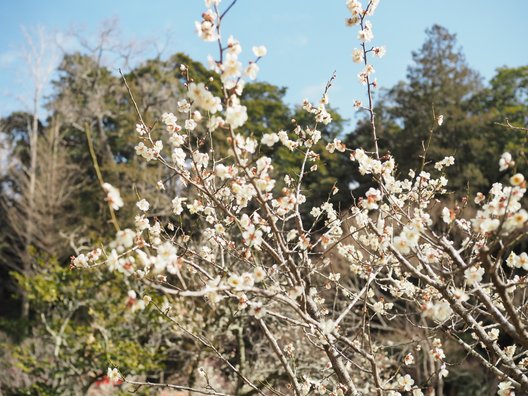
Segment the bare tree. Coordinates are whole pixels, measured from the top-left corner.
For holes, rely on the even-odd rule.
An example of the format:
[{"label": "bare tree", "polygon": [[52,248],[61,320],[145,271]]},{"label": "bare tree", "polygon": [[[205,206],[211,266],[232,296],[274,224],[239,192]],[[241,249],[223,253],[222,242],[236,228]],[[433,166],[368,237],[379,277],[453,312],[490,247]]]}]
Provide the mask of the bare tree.
[{"label": "bare tree", "polygon": [[[24,209],[24,214],[17,225],[23,224],[23,230],[18,234],[24,242],[19,256],[22,264],[21,272],[28,274],[31,264],[31,256],[29,249],[35,241],[36,230],[35,226],[37,185],[38,151],[40,130],[39,121],[41,114],[43,95],[58,61],[58,53],[53,36],[41,25],[32,30],[25,27],[20,27],[27,43],[22,49],[22,55],[27,67],[32,90],[31,95],[27,102],[28,114],[27,124],[29,160],[29,166],[24,167],[24,176],[20,175],[22,185],[24,185],[26,202]],[[29,304],[23,295],[22,310],[22,315],[27,317],[29,310]]]}]

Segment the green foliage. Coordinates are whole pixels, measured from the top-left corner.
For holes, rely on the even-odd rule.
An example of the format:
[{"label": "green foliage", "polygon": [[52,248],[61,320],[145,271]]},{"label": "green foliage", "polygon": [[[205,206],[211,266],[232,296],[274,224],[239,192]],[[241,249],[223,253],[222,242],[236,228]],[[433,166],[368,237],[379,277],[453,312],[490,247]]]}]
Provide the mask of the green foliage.
[{"label": "green foliage", "polygon": [[51,258],[38,258],[38,267],[32,275],[24,276],[17,273],[13,275],[27,293],[34,315],[28,325],[30,329],[28,336],[17,345],[11,347],[19,369],[33,379],[30,391],[39,394],[46,391],[50,394],[62,394],[71,392],[72,387],[82,394],[95,382],[103,377],[108,366],[118,366],[127,373],[147,375],[161,368],[166,357],[163,343],[162,326],[157,319],[158,315],[152,310],[132,311],[127,291],[133,288],[134,282],[123,275],[99,270],[86,271],[72,270],[61,265]]},{"label": "green foliage", "polygon": [[[455,36],[437,24],[426,30],[427,37],[421,48],[413,54],[413,64],[408,67],[407,79],[381,94],[375,110],[382,152],[390,152],[394,155],[400,171],[404,176],[411,169],[421,168],[425,147],[427,147],[426,163],[433,163],[451,155],[456,157],[455,165],[446,170],[450,188],[460,195],[466,194],[468,189],[474,192],[487,190],[494,182],[499,180],[498,159],[504,151],[519,148],[526,138],[526,133],[510,130],[495,123],[508,119],[518,126],[525,126],[528,121],[528,113],[526,103],[528,81],[527,67],[513,68],[500,68],[488,87],[483,88],[479,74],[467,65],[463,52],[458,46]],[[347,141],[354,146],[369,147],[370,124],[364,119]],[[444,123],[438,127],[436,119],[440,115],[444,116]],[[356,175],[356,180],[363,180]],[[365,185],[360,190],[365,191]]]},{"label": "green foliage", "polygon": [[248,121],[243,128],[259,139],[265,133],[277,132],[286,126],[291,125],[291,120],[293,115],[290,109],[284,102],[284,98],[286,91],[286,87],[278,87],[268,83],[262,82],[249,83],[245,86],[241,100],[247,108],[248,117]]},{"label": "green foliage", "polygon": [[29,161],[28,143],[29,139],[29,126],[31,123],[32,118],[31,114],[24,112],[14,112],[0,120],[1,133],[3,133],[5,137],[5,141],[3,141],[3,145],[11,147],[15,156],[20,159],[21,163],[27,165]]},{"label": "green foliage", "polygon": [[[496,70],[496,74],[490,81],[489,85],[473,99],[486,125],[483,131],[486,137],[487,143],[496,146],[505,151],[509,151],[520,157],[525,150],[528,134],[526,130],[518,129],[510,129],[504,126],[508,123],[516,127],[525,128],[528,124],[528,66],[514,68],[502,67]],[[490,170],[484,168],[485,172]]]},{"label": "green foliage", "polygon": [[435,129],[427,155],[431,161],[441,160],[444,156],[456,154],[459,160],[452,169],[451,187],[463,190],[469,181],[472,185],[482,186],[488,182],[484,176],[469,169],[465,165],[474,163],[475,157],[474,152],[475,144],[482,144],[479,125],[467,115],[474,113],[469,99],[481,89],[479,75],[467,65],[463,53],[458,47],[455,36],[439,25],[435,25],[426,31],[427,38],[420,50],[412,53],[414,64],[408,68],[407,81],[392,88],[389,92],[389,99],[393,104],[389,109],[389,114],[401,128],[391,131],[391,135],[385,137],[403,173],[420,166],[424,148],[429,138],[429,134],[436,124],[435,118],[441,114],[445,116],[445,123],[440,127]]}]

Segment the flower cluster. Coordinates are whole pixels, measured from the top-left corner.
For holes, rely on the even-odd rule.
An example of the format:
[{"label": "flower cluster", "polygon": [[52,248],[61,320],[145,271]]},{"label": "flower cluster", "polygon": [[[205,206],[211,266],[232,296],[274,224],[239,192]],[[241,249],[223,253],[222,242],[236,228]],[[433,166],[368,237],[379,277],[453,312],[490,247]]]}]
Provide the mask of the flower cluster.
[{"label": "flower cluster", "polygon": [[[528,212],[522,208],[526,183],[511,154],[505,152],[498,163],[503,174],[510,172],[509,185],[495,183],[488,194],[478,193],[473,200],[451,203],[444,169],[454,164],[453,156],[402,175],[390,153],[381,154],[377,142],[371,91],[376,85],[369,56],[383,57],[385,48],[366,45],[374,39],[372,23],[367,18],[373,15],[379,1],[347,0],[348,26],[358,26],[359,49],[353,50],[353,61],[363,65],[358,80],[368,88],[368,108],[357,101],[355,107],[368,110],[372,124],[374,152],[363,148],[349,148],[337,137],[326,139],[320,129],[333,122],[328,105],[328,85],[318,105],[305,100],[301,106],[312,125],[293,124],[255,136],[245,126],[249,115],[241,97],[246,79],[254,80],[259,70],[258,61],[268,53],[264,46],[252,47],[254,58],[243,68],[241,43],[231,36],[224,40],[219,0],[208,0],[197,29],[200,39],[218,42],[219,56],[208,61],[223,89],[210,91],[209,82],[195,82],[185,64],[180,66],[187,94],[151,128],[138,121],[136,154],[144,160],[159,162],[170,176],[154,184],[164,199],[137,198],[134,226],[118,230],[108,246],[72,258],[72,266],[81,268],[102,266],[124,278],[130,286],[125,304],[130,314],[141,315],[144,310],[155,309],[174,327],[174,338],[192,339],[203,348],[197,355],[214,368],[219,362],[241,379],[234,385],[227,374],[219,389],[238,394],[244,386],[251,393],[264,383],[278,393],[292,388],[295,395],[411,394],[415,396],[428,394],[430,387],[442,387],[450,365],[466,354],[500,378],[499,395],[512,395],[516,388],[528,393],[527,354],[527,317],[519,308],[526,302],[525,293],[528,256],[516,246],[527,230]],[[308,172],[317,174],[321,155],[339,156],[372,182],[349,208],[340,208],[330,200],[338,188],[329,191],[329,200],[308,206],[304,181]],[[293,151],[300,159],[295,172],[279,176],[273,166],[275,150]],[[107,202],[115,211],[125,205],[117,189],[104,183]],[[199,392],[213,389],[210,371],[201,368]],[[244,360],[245,367],[232,365],[235,354],[240,360],[251,343],[256,361]],[[397,346],[385,335],[395,328],[403,328]],[[126,380],[117,369],[109,369],[107,377]],[[515,344],[504,346],[497,341],[503,333]],[[441,126],[444,116],[431,120]],[[189,315],[197,320],[194,324],[184,320]],[[475,202],[476,208],[467,208],[468,202]],[[450,353],[457,348],[468,353]],[[463,336],[470,330],[473,338]],[[413,370],[418,365],[426,371]]]},{"label": "flower cluster", "polygon": [[111,207],[115,210],[119,210],[124,204],[124,203],[121,197],[119,190],[115,188],[115,187],[108,183],[104,183],[103,188],[107,194],[106,199],[106,200]]},{"label": "flower cluster", "polygon": [[526,191],[524,187],[524,177],[519,174],[513,176],[511,181],[514,186],[504,186],[500,183],[495,183],[490,191],[490,195],[488,199],[484,201],[481,208],[475,217],[472,222],[475,231],[485,233],[490,233],[498,231],[502,234],[506,235],[523,228],[528,220],[528,213],[521,205],[521,201]]}]

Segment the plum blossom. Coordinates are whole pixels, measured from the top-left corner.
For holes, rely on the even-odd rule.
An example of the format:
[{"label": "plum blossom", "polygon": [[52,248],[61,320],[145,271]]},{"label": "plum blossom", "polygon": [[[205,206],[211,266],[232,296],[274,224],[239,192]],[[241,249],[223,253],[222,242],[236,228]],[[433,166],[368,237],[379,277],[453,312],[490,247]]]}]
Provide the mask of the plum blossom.
[{"label": "plum blossom", "polygon": [[148,218],[147,218],[142,215],[140,216],[136,216],[135,219],[135,225],[138,232],[141,232],[146,229],[150,228],[150,226]]},{"label": "plum blossom", "polygon": [[386,53],[386,48],[382,46],[380,47],[374,47],[372,50],[375,56],[379,57],[377,58],[382,58]]},{"label": "plum blossom", "polygon": [[190,111],[191,105],[186,99],[182,99],[177,102],[178,110],[178,111],[183,113],[187,113]]},{"label": "plum blossom", "polygon": [[227,46],[229,53],[231,53],[238,56],[241,53],[242,49],[240,44],[238,40],[236,40],[233,36],[229,36],[228,40],[227,41]]},{"label": "plum blossom", "polygon": [[189,84],[188,91],[188,96],[193,102],[193,104],[199,107],[212,114],[216,114],[217,112],[222,111],[222,106],[220,98],[214,96],[206,87],[204,83],[195,83],[193,82]]},{"label": "plum blossom", "polygon": [[148,132],[146,128],[143,124],[137,123],[136,125],[136,129],[137,133],[141,136],[143,136],[148,133]]},{"label": "plum blossom", "polygon": [[432,356],[435,360],[442,361],[446,356],[444,351],[442,347],[442,343],[440,339],[436,338],[435,338],[432,343],[432,348],[430,352]]},{"label": "plum blossom", "polygon": [[489,331],[488,336],[490,339],[490,340],[494,341],[498,340],[500,332],[499,329],[495,328],[494,328]]},{"label": "plum blossom", "polygon": [[255,283],[259,283],[263,281],[266,277],[266,273],[262,267],[256,267],[253,272],[253,276]]},{"label": "plum blossom", "polygon": [[242,106],[239,101],[236,97],[232,96],[231,99],[231,105],[227,107],[225,115],[225,121],[234,129],[238,128],[244,124],[248,119],[246,106]]},{"label": "plum blossom", "polygon": [[254,247],[258,249],[262,243],[263,239],[263,232],[255,227],[255,225],[251,224],[249,224],[243,232],[242,235],[243,238],[245,243],[250,247]]},{"label": "plum blossom", "polygon": [[197,126],[197,124],[195,120],[193,119],[187,119],[184,125],[186,130],[191,131],[193,131]]},{"label": "plum blossom", "polygon": [[246,67],[245,74],[249,79],[254,80],[257,78],[257,74],[259,70],[259,66],[256,63],[252,62]]},{"label": "plum blossom", "polygon": [[187,199],[187,198],[180,197],[176,197],[172,200],[172,204],[173,212],[175,215],[181,215],[184,209],[182,205]]},{"label": "plum blossom", "polygon": [[262,136],[261,143],[269,147],[271,147],[280,140],[277,134],[275,133],[266,133]]},{"label": "plum blossom", "polygon": [[481,267],[474,267],[476,266],[468,268],[464,272],[464,276],[468,284],[469,285],[473,285],[482,281],[485,270]]},{"label": "plum blossom", "polygon": [[506,265],[511,268],[521,268],[524,270],[528,271],[528,255],[525,251],[518,255],[512,251],[506,260]]},{"label": "plum blossom", "polygon": [[346,5],[348,9],[353,16],[357,16],[363,13],[363,8],[360,1],[358,0],[347,0],[346,3]]},{"label": "plum blossom", "polygon": [[380,0],[370,0],[369,5],[366,11],[366,15],[372,16],[377,8],[379,4]]},{"label": "plum blossom", "polygon": [[446,207],[445,206],[442,210],[442,219],[446,224],[450,224],[454,221],[455,217],[454,212],[448,208]]},{"label": "plum blossom", "polygon": [[251,304],[251,308],[250,309],[249,314],[253,316],[257,319],[261,319],[266,313],[266,309],[263,305],[262,302],[256,302]]},{"label": "plum blossom", "polygon": [[112,368],[108,367],[107,374],[107,376],[111,383],[115,383],[114,384],[120,381],[121,377],[121,376],[117,368]]},{"label": "plum blossom", "polygon": [[500,396],[515,396],[514,388],[511,382],[512,381],[504,381],[499,383],[497,395]]},{"label": "plum blossom", "polygon": [[408,240],[400,236],[396,236],[398,237],[395,237],[393,243],[396,250],[405,255],[410,253],[411,249],[411,247]]},{"label": "plum blossom", "polygon": [[[221,65],[221,78],[224,83],[226,83],[231,79],[237,78],[241,76],[242,72],[242,63],[238,59],[237,54],[232,52],[228,52],[225,57],[224,61]],[[232,86],[228,88],[233,88]]]},{"label": "plum blossom", "polygon": [[117,211],[118,210],[124,205],[124,203],[120,195],[119,190],[114,187],[110,184],[108,183],[104,183],[102,187],[104,187],[103,188],[107,194],[106,200],[112,208],[112,209]]},{"label": "plum blossom", "polygon": [[352,55],[353,62],[358,64],[363,62],[364,58],[363,54],[363,50],[359,49],[354,49]]},{"label": "plum blossom", "polygon": [[517,173],[510,178],[510,183],[514,186],[519,186],[524,183],[525,179],[523,174],[519,173]]},{"label": "plum blossom", "polygon": [[74,267],[78,267],[80,268],[84,267],[85,268],[89,266],[88,257],[82,253],[72,259],[72,264]]},{"label": "plum blossom", "polygon": [[216,6],[218,6],[220,4],[221,0],[205,0],[205,4],[206,8],[210,8]]},{"label": "plum blossom", "polygon": [[149,210],[150,206],[150,204],[146,199],[142,199],[136,203],[136,205],[140,210],[145,212]]},{"label": "plum blossom", "polygon": [[369,210],[374,210],[379,208],[378,203],[382,198],[381,192],[377,189],[371,188],[365,193],[367,199],[362,201],[362,203],[363,207]]},{"label": "plum blossom", "polygon": [[448,302],[444,300],[442,300],[435,303],[429,302],[425,307],[423,313],[425,317],[428,317],[435,321],[440,323],[445,321],[449,319],[453,312]]},{"label": "plum blossom", "polygon": [[202,14],[202,22],[195,21],[195,26],[198,36],[205,41],[213,41],[217,40],[218,36],[216,30],[216,17],[210,9]]},{"label": "plum blossom", "polygon": [[256,46],[252,47],[253,54],[257,57],[263,57],[267,55],[267,48],[264,46]]},{"label": "plum blossom", "polygon": [[370,21],[366,21],[363,29],[359,31],[358,36],[358,40],[363,43],[368,42],[370,42],[374,37],[372,30],[372,25]]},{"label": "plum blossom", "polygon": [[172,113],[163,113],[162,116],[162,121],[166,126],[166,130],[169,132],[173,132],[177,131],[182,129],[181,128],[177,123],[177,117]]},{"label": "plum blossom", "polygon": [[410,375],[408,374],[407,374],[403,376],[399,376],[397,380],[397,383],[400,388],[401,389],[405,391],[411,391],[413,384],[414,386],[414,381]]},{"label": "plum blossom", "polygon": [[404,364],[407,366],[414,364],[414,356],[410,353],[408,353],[404,358]]},{"label": "plum blossom", "polygon": [[326,148],[330,153],[333,153],[335,151],[344,152],[346,149],[346,145],[340,141],[341,140],[335,138],[332,142],[327,145]]},{"label": "plum blossom", "polygon": [[512,156],[509,152],[504,152],[501,156],[500,160],[499,161],[499,169],[500,171],[504,171],[509,168],[513,167],[515,165],[515,161],[513,161]]},{"label": "plum blossom", "polygon": [[435,163],[434,168],[440,171],[445,167],[448,167],[453,165],[455,161],[453,156],[447,156],[442,160],[440,161]]}]

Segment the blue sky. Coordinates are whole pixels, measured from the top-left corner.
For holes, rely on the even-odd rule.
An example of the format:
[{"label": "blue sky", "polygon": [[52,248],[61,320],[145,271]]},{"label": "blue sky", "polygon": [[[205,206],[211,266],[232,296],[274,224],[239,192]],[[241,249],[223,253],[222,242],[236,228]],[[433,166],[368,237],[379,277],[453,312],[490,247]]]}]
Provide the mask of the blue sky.
[{"label": "blue sky", "polygon": [[[240,40],[248,61],[251,57],[250,47],[263,44],[268,47],[268,56],[262,60],[259,79],[289,88],[287,101],[293,104],[301,102],[303,98],[317,99],[333,70],[337,71],[337,80],[330,94],[331,103],[347,118],[354,118],[353,99],[362,97],[364,88],[357,83],[358,66],[351,62],[351,51],[357,44],[357,29],[344,27],[344,20],[348,13],[343,0],[239,0],[225,21],[224,34],[232,34]],[[165,54],[182,51],[203,62],[209,54],[216,55],[216,47],[197,38],[194,29],[194,21],[199,19],[204,7],[202,0],[93,0],[89,1],[53,0],[0,0],[0,116],[22,106],[17,97],[28,93],[27,73],[20,59],[20,48],[25,42],[19,26],[43,25],[50,31],[60,32],[67,47],[75,48],[65,33],[73,28],[90,38],[105,19],[118,18],[122,41],[133,40],[141,44],[147,51],[162,47],[169,36]],[[388,87],[405,78],[406,68],[411,62],[411,51],[419,48],[425,37],[424,30],[436,22],[443,25],[456,34],[471,67],[478,70],[486,80],[492,77],[496,68],[505,65],[513,67],[528,64],[528,24],[525,19],[528,14],[528,0],[511,0],[500,2],[488,0],[382,0],[372,21],[374,26],[374,45],[386,45],[387,53],[383,59],[375,61],[376,75],[381,86]],[[115,70],[122,66],[118,60],[108,58],[108,66]],[[223,0],[221,5],[226,6],[231,1]]]}]

